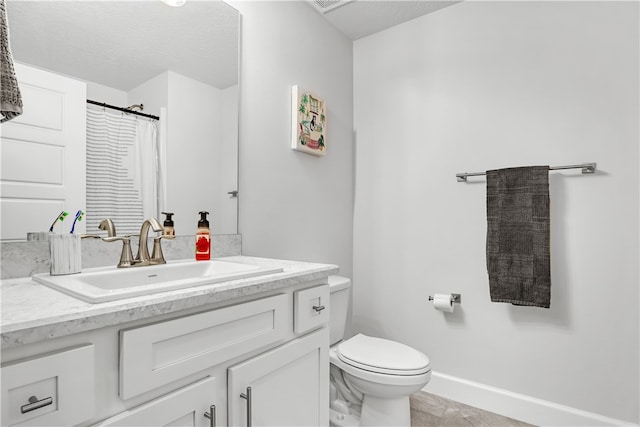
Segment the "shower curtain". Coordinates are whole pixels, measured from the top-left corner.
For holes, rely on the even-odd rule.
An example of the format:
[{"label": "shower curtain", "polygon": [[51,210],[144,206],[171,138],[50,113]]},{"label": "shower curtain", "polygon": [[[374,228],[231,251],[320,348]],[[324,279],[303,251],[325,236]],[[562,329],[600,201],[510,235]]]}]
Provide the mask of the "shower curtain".
[{"label": "shower curtain", "polygon": [[86,212],[88,233],[95,233],[101,220],[109,217],[114,221],[118,235],[138,234],[142,223],[148,217],[158,218],[159,210],[159,154],[157,136],[157,123],[152,120],[120,112],[112,112],[105,109],[96,109],[87,107],[87,201]]}]

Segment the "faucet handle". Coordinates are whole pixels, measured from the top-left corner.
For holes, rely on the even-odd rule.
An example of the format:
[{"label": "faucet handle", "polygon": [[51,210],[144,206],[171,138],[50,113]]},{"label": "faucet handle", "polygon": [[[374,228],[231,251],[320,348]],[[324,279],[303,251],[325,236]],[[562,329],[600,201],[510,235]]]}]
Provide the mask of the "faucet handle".
[{"label": "faucet handle", "polygon": [[168,235],[164,234],[154,238],[154,243],[151,258],[151,262],[154,264],[166,264],[162,250],[161,243],[161,239],[171,239],[171,240],[175,239],[175,235]]},{"label": "faucet handle", "polygon": [[103,241],[107,242],[122,241],[129,240],[134,237],[138,237],[138,235],[136,234],[127,234],[129,235],[117,236],[101,237],[99,236]]},{"label": "faucet handle", "polygon": [[111,237],[106,237],[101,239],[106,242],[122,241],[123,243],[122,250],[119,262],[117,266],[118,268],[129,267],[134,263],[130,242],[130,236],[113,236]]},{"label": "faucet handle", "polygon": [[101,239],[106,242],[123,241],[130,240],[131,235],[128,235],[124,236],[116,236],[102,237]]}]

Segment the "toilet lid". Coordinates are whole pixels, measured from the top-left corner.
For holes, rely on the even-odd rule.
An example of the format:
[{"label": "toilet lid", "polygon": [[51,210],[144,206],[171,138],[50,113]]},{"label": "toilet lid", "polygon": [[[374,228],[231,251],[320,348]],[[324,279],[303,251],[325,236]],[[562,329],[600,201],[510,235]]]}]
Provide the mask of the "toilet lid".
[{"label": "toilet lid", "polygon": [[365,370],[392,375],[418,375],[430,371],[430,363],[427,356],[413,348],[397,342],[359,334],[338,345],[337,350],[339,359],[348,364]]}]

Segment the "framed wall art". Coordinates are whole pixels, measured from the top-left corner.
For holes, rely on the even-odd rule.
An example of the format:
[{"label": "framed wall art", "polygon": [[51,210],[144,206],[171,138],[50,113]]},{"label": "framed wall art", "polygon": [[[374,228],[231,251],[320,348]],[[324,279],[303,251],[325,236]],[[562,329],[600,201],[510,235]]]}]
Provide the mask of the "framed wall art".
[{"label": "framed wall art", "polygon": [[303,152],[318,156],[322,156],[326,154],[326,107],[323,99],[309,91],[301,88],[296,85],[292,87],[292,135],[291,148]]}]

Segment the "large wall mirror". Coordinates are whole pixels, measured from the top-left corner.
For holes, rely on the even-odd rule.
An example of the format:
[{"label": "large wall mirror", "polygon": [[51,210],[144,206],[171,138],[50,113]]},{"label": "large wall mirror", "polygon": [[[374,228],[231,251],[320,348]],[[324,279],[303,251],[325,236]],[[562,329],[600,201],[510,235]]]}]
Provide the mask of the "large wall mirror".
[{"label": "large wall mirror", "polygon": [[[87,201],[87,168],[112,155],[106,152],[91,160],[85,142],[91,132],[90,111],[109,110],[122,116],[134,116],[108,106],[122,107],[157,117],[158,174],[156,212],[161,221],[160,211],[172,212],[177,236],[195,234],[200,211],[210,211],[211,234],[237,234],[239,60],[240,13],[224,1],[208,0],[188,1],[181,7],[171,7],[159,0],[119,1],[55,1],[6,0],[11,48],[19,80],[45,71],[48,87],[28,82],[22,87],[25,114],[2,125],[2,241],[26,240],[26,231],[46,231],[58,212],[61,207],[70,214],[61,231],[69,227],[76,209],[86,209],[85,221],[76,229],[88,233],[103,233],[91,226],[108,215],[80,205]],[[58,78],[81,84],[82,109],[66,107],[67,88],[58,90]],[[63,146],[69,137],[69,116],[75,116],[86,132],[81,135],[83,145],[76,148]],[[62,187],[68,193],[78,193],[80,202],[64,203],[58,193]],[[36,135],[31,144],[19,133],[26,130]],[[43,132],[49,128],[56,129],[57,135],[47,137]],[[25,197],[30,190],[37,194],[35,202]],[[87,99],[108,105],[104,106],[89,104]],[[80,181],[82,185],[76,192],[72,187]],[[41,122],[34,127],[34,114]],[[77,156],[65,157],[64,150]],[[128,204],[119,200],[108,204]],[[117,220],[115,229],[121,234]]]}]

